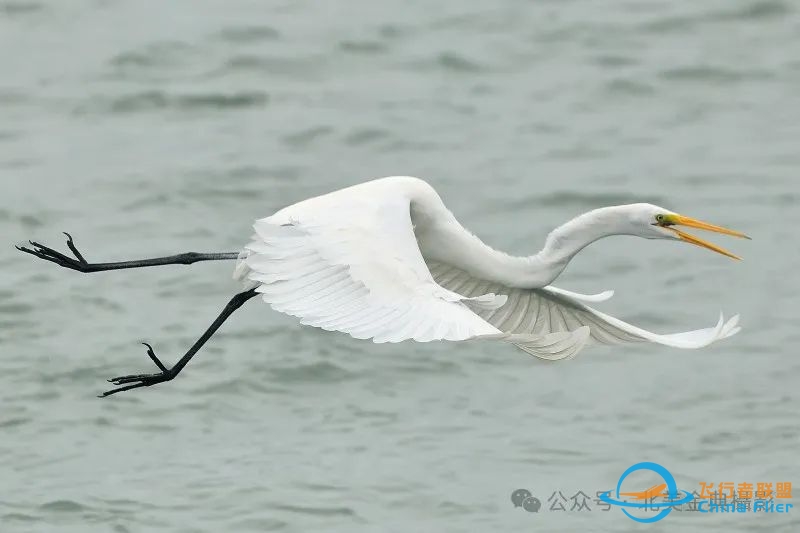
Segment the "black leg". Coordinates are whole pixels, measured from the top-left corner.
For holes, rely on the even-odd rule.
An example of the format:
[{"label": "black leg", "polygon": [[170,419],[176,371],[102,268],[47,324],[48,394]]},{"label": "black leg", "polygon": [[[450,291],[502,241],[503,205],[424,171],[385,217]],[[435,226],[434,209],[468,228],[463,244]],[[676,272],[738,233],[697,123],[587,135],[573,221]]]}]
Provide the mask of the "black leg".
[{"label": "black leg", "polygon": [[113,270],[145,267],[176,264],[190,264],[201,261],[224,260],[236,259],[239,254],[235,252],[225,253],[201,253],[191,252],[169,256],[148,259],[105,263],[88,263],[78,250],[69,234],[65,233],[67,237],[67,245],[75,257],[70,257],[44,245],[33,241],[29,241],[31,247],[23,246],[15,246],[19,250],[69,269],[85,273]]},{"label": "black leg", "polygon": [[258,294],[254,288],[234,296],[211,325],[178,362],[171,368],[167,369],[154,353],[150,344],[144,343],[148,348],[147,354],[161,371],[155,374],[146,374],[122,376],[107,380],[115,385],[126,385],[121,387],[104,392],[100,397],[104,397],[131,389],[153,385],[174,379],[200,349],[219,328],[232,313],[250,299]]}]

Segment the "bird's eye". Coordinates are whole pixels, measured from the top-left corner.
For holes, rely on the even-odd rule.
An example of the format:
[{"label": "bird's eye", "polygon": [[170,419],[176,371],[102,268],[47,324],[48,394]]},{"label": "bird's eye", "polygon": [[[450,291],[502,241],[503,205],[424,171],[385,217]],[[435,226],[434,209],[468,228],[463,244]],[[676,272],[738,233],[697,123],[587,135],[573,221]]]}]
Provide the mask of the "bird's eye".
[{"label": "bird's eye", "polygon": [[659,214],[655,216],[655,220],[659,223],[660,223],[664,222],[665,218],[666,217],[662,214]]}]

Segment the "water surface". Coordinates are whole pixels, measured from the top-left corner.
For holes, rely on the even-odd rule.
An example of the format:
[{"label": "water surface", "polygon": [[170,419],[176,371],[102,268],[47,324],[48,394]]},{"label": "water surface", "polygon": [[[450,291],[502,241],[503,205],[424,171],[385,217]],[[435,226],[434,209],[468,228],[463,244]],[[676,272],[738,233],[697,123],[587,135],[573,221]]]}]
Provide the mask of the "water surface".
[{"label": "water surface", "polygon": [[[640,460],[659,461],[690,489],[702,482],[800,482],[797,333],[800,134],[800,7],[789,1],[660,1],[428,2],[14,1],[0,2],[0,232],[6,245],[0,250],[0,526],[3,532],[396,531],[637,531],[642,528],[617,511],[527,513],[510,505],[511,491],[525,487],[540,497],[612,489],[623,469]],[[69,230],[89,260],[108,261],[192,251],[235,251],[247,241],[253,221],[302,198],[393,173],[428,178],[462,222],[495,247],[516,253],[534,253],[549,230],[580,212],[604,205],[645,201],[748,232],[753,242],[715,238],[746,258],[740,263],[680,244],[616,238],[586,248],[557,285],[582,292],[618,289],[602,309],[657,332],[681,331],[714,324],[719,311],[742,314],[743,332],[701,352],[642,346],[593,348],[567,364],[546,365],[504,346],[442,344],[379,346],[303,327],[254,300],[236,314],[176,382],[99,401],[107,377],[152,369],[139,342],[149,341],[167,362],[178,358],[238,289],[225,262],[81,276],[22,256],[11,244],[29,238],[60,246]],[[653,531],[795,531],[799,515],[716,516],[674,512]]]}]

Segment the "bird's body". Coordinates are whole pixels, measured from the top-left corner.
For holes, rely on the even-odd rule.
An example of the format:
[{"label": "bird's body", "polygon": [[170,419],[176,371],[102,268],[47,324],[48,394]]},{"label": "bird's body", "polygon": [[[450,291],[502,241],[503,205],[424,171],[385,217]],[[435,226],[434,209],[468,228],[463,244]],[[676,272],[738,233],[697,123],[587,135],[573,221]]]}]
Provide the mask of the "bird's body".
[{"label": "bird's body", "polygon": [[510,343],[539,358],[555,360],[573,357],[589,342],[604,343],[651,342],[679,348],[699,348],[738,333],[738,315],[725,322],[721,314],[717,326],[669,335],[649,332],[587,306],[611,298],[612,291],[586,296],[550,286],[577,253],[594,241],[612,235],[633,235],[650,239],[681,240],[739,259],[728,251],[675,227],[687,226],[745,238],[742,233],[689,218],[651,204],[634,204],[599,208],[576,217],[550,232],[540,252],[524,258],[496,251],[464,228],[432,187],[422,179],[400,176],[378,179],[293,204],[255,223],[255,235],[240,253],[186,253],[149,259],[103,263],[88,263],[67,233],[67,244],[74,258],[35,242],[16,248],[39,258],[83,273],[218,260],[237,260],[234,276],[245,284],[246,290],[234,296],[192,347],[169,369],[162,363],[148,344],[148,354],[161,372],[121,376],[108,380],[120,387],[105,392],[103,396],[173,380],[230,315],[250,299],[259,295],[276,310],[301,318],[302,323],[378,342],[495,340]]},{"label": "bird's body", "polygon": [[296,203],[256,222],[256,233],[240,255],[234,275],[259,293],[274,309],[301,318],[303,324],[349,333],[354,337],[380,342],[491,339],[514,343],[531,354],[551,360],[572,357],[588,342],[609,343],[648,341],[680,348],[698,348],[736,333],[738,317],[705,329],[669,335],[650,333],[585,305],[611,297],[610,291],[596,295],[581,295],[549,286],[576,253],[591,242],[608,235],[625,233],[644,209],[661,209],[645,203],[599,209],[572,220],[550,234],[542,251],[530,257],[516,257],[494,250],[464,228],[430,185],[418,177],[391,177],[374,180]]}]

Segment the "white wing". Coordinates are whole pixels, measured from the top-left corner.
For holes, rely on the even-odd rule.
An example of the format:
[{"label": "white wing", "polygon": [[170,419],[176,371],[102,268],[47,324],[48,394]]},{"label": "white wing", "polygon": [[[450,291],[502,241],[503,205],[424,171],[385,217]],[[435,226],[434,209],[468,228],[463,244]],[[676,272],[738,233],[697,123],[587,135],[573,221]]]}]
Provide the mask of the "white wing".
[{"label": "white wing", "polygon": [[485,339],[506,340],[548,356],[570,356],[579,350],[588,338],[588,328],[553,335],[525,334],[509,336],[476,314],[490,312],[504,305],[507,298],[488,291],[467,296],[444,288],[435,282],[419,250],[411,220],[409,199],[401,194],[365,194],[363,186],[356,195],[347,189],[298,203],[254,224],[256,233],[241,255],[234,277],[249,281],[274,309],[301,318],[303,323],[325,329],[345,332],[357,338],[371,338],[376,342]]},{"label": "white wing", "polygon": [[500,284],[478,279],[458,268],[442,263],[430,261],[428,265],[433,278],[442,286],[465,296],[486,292],[508,295],[507,303],[498,309],[479,311],[480,316],[503,332],[511,334],[541,334],[574,330],[582,326],[588,326],[591,331],[591,340],[598,343],[613,344],[648,341],[679,348],[699,348],[738,332],[738,314],[725,323],[721,315],[718,323],[715,327],[680,333],[664,335],[647,331],[584,305],[582,301],[602,301],[611,297],[613,293],[609,291],[596,295],[582,295],[551,287],[536,289],[521,289],[504,287]]}]

